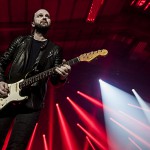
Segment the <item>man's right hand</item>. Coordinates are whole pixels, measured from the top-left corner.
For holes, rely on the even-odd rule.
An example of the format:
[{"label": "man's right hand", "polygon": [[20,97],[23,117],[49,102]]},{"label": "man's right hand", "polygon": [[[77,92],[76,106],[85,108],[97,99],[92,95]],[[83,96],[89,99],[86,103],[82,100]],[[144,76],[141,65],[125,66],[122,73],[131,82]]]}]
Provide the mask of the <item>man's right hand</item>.
[{"label": "man's right hand", "polygon": [[3,98],[8,96],[9,90],[8,84],[2,81],[0,83],[0,97]]}]

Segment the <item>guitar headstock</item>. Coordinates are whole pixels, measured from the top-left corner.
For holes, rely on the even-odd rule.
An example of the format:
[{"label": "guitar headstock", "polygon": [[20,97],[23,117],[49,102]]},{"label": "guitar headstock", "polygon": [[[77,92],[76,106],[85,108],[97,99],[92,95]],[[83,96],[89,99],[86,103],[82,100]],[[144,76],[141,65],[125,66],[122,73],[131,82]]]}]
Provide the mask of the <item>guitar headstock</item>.
[{"label": "guitar headstock", "polygon": [[106,49],[102,49],[102,50],[93,51],[88,53],[81,54],[79,57],[80,61],[85,61],[89,62],[93,60],[95,58],[99,56],[105,56],[109,53],[108,52]]}]

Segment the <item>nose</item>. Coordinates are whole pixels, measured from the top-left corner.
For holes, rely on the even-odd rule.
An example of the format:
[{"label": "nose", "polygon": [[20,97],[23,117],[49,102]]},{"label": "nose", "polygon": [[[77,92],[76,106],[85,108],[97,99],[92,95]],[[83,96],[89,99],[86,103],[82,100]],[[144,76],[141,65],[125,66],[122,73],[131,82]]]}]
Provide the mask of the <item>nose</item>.
[{"label": "nose", "polygon": [[46,20],[47,19],[46,16],[42,16],[44,17],[42,18]]}]

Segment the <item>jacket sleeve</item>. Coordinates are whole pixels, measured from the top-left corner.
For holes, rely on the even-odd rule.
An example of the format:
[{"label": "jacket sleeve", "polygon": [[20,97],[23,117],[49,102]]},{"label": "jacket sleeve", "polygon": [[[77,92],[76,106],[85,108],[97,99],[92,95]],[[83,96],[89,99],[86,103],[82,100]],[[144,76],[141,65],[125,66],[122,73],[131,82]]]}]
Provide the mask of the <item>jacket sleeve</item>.
[{"label": "jacket sleeve", "polygon": [[[54,63],[54,67],[55,67],[61,64],[62,63],[63,55],[63,51],[60,47],[56,46],[54,52],[55,58]],[[60,81],[60,75],[57,73],[53,73],[55,74],[51,75],[51,79],[50,77],[51,81],[51,83],[54,85],[59,86],[65,83],[67,79],[62,81],[61,79]]]},{"label": "jacket sleeve", "polygon": [[17,38],[10,44],[10,46],[9,47],[0,58],[0,81],[5,81],[5,74],[4,76],[5,72],[5,71],[8,66],[11,62],[15,53],[15,51],[20,42],[22,41],[23,37],[21,36]]}]

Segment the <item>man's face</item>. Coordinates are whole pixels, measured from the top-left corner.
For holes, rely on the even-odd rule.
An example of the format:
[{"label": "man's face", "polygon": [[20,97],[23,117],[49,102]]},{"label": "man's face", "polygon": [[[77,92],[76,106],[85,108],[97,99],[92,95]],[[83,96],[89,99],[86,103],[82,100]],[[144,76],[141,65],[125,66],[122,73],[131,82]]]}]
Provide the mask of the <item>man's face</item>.
[{"label": "man's face", "polygon": [[42,29],[43,28],[49,28],[49,27],[51,23],[50,16],[49,12],[44,9],[41,9],[37,11],[34,15],[34,20],[32,24],[33,25],[31,26],[36,28],[37,27]]}]

